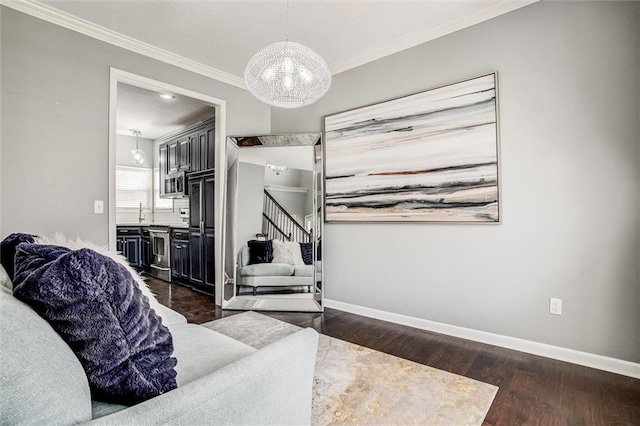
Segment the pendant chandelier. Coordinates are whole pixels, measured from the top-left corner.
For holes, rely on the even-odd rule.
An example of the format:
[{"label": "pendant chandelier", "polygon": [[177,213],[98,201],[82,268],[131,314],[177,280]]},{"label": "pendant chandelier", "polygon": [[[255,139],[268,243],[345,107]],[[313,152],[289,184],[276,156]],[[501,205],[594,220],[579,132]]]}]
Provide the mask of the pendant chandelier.
[{"label": "pendant chandelier", "polygon": [[284,166],[280,166],[269,164],[268,165],[269,169],[271,169],[276,175],[280,175],[283,171],[287,170],[288,168]]},{"label": "pendant chandelier", "polygon": [[[256,53],[249,61],[244,72],[244,80],[251,93],[259,100],[273,106],[285,108],[297,108],[312,104],[323,96],[328,90],[331,84],[331,74],[327,65],[323,58],[312,49],[299,43],[287,40],[268,45]],[[288,1],[287,3],[287,34],[288,32]]]},{"label": "pendant chandelier", "polygon": [[130,158],[132,163],[138,165],[140,165],[144,163],[145,159],[145,155],[143,150],[139,149],[138,141],[138,137],[142,132],[139,130],[133,129],[129,130],[135,135],[136,139],[136,149],[131,150],[130,153]]}]

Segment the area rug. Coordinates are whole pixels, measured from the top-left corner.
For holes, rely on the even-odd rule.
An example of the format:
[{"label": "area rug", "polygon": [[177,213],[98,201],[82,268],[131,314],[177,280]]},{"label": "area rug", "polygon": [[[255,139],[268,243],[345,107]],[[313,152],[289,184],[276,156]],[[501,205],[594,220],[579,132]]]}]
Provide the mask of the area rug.
[{"label": "area rug", "polygon": [[[498,389],[494,386],[369,349],[321,334],[319,343],[314,382],[312,412],[312,425],[335,425],[346,424],[371,425],[481,425]],[[258,349],[297,331],[299,327],[253,312],[248,312],[202,324],[206,327]]]}]

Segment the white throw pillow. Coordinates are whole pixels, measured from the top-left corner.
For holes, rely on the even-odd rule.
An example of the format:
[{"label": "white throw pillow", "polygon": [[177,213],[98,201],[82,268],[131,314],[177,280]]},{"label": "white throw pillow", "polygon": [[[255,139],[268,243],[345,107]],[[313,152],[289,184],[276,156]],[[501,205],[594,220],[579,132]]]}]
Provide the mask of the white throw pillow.
[{"label": "white throw pillow", "polygon": [[292,263],[290,263],[294,266],[299,265],[305,265],[302,255],[300,245],[298,242],[286,242],[288,250],[290,251],[290,255],[292,259]]},{"label": "white throw pillow", "polygon": [[272,263],[280,263],[291,264],[292,260],[286,246],[284,241],[274,239],[272,240],[273,256]]},{"label": "white throw pillow", "polygon": [[293,242],[277,240],[272,240],[273,252],[273,258],[272,263],[284,263],[292,265],[304,265],[301,253],[299,242]]}]

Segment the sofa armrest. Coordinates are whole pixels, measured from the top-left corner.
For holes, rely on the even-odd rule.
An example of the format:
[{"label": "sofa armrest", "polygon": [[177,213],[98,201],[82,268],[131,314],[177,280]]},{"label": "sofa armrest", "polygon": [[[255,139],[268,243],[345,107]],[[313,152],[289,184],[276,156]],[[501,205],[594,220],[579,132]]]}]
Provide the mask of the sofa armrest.
[{"label": "sofa armrest", "polygon": [[259,424],[310,424],[313,378],[317,351],[318,335],[313,329],[304,329],[284,338],[216,371],[167,393],[126,409],[86,423],[90,425],[125,424],[185,424],[194,425],[215,424],[236,425]]},{"label": "sofa armrest", "polygon": [[187,320],[185,316],[165,306],[158,304],[155,308],[160,312],[155,312],[162,317],[164,326],[167,326],[183,324],[187,323]]}]

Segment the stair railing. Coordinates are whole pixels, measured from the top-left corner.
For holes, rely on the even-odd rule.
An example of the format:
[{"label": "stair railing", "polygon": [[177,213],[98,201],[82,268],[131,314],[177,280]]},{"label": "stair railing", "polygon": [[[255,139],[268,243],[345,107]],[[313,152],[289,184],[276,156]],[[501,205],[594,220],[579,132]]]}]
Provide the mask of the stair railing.
[{"label": "stair railing", "polygon": [[300,242],[311,242],[311,234],[302,227],[273,197],[265,188],[264,192],[263,217],[263,223],[262,232],[268,235],[268,239],[279,239]]}]

